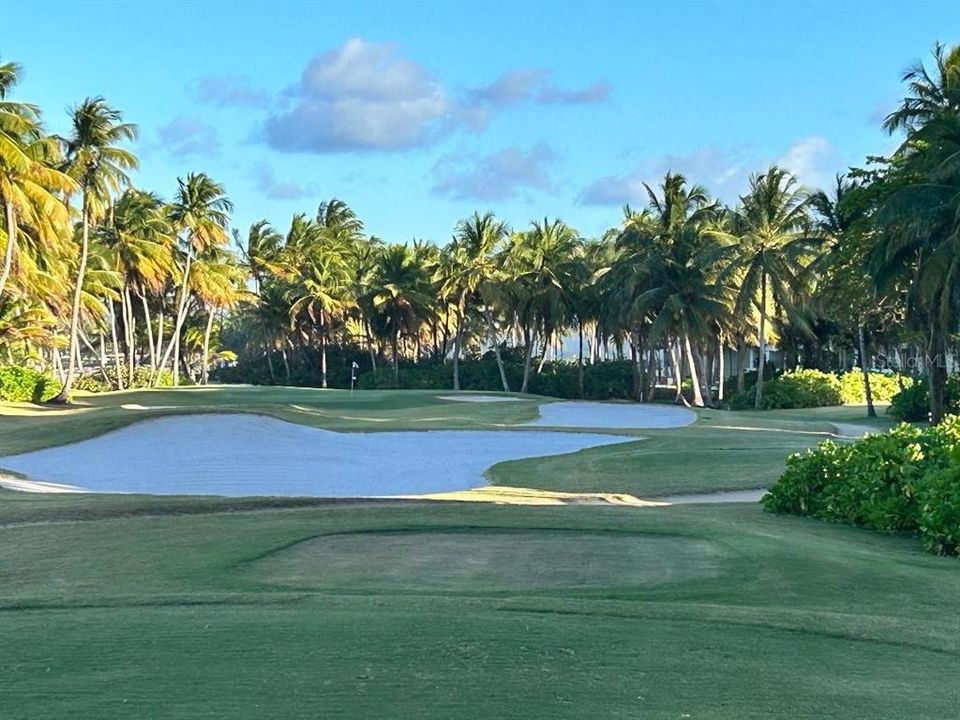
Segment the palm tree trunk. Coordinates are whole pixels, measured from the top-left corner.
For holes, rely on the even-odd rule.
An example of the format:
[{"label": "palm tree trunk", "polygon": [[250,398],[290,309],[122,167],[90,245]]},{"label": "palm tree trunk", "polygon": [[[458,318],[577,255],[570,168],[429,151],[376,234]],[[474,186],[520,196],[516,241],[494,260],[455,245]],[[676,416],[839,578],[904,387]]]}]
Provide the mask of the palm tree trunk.
[{"label": "palm tree trunk", "polygon": [[878,417],[874,406],[869,372],[867,366],[866,344],[864,327],[861,322],[858,326],[858,335],[860,362],[863,378],[868,417],[873,418]]},{"label": "palm tree trunk", "polygon": [[670,356],[670,362],[676,390],[675,403],[682,403],[686,405],[687,403],[682,393],[682,362],[679,349],[679,344],[668,340]]},{"label": "palm tree trunk", "polygon": [[266,356],[268,367],[269,372],[271,380],[271,384],[276,384],[276,379],[275,370],[273,365],[272,356],[273,349],[268,345],[266,349]]},{"label": "palm tree trunk", "polygon": [[135,345],[135,323],[132,300],[129,290],[129,285],[125,285],[122,297],[122,304],[125,315],[124,322],[127,347],[128,367],[128,387],[132,387],[134,383]]},{"label": "palm tree trunk", "polygon": [[464,325],[465,319],[466,293],[462,292],[458,302],[458,321],[455,336],[453,359],[453,390],[460,391],[459,363],[459,359],[461,351]]},{"label": "palm tree trunk", "polygon": [[942,420],[946,411],[946,385],[948,377],[945,354],[945,341],[939,324],[936,320],[930,334],[927,362],[930,391],[930,423],[939,424]]},{"label": "palm tree trunk", "polygon": [[109,300],[109,306],[111,330],[111,337],[113,348],[114,359],[117,390],[124,390],[123,371],[116,327],[116,318],[114,300]]},{"label": "palm tree trunk", "polygon": [[78,348],[78,334],[83,286],[89,250],[89,229],[90,219],[87,198],[85,189],[82,216],[82,234],[80,258],[72,303],[69,339],[69,356],[67,373],[60,392],[51,402],[58,403],[67,403],[73,383],[76,369],[75,362],[76,352]]},{"label": "palm tree trunk", "polygon": [[718,333],[718,401],[723,404],[725,393],[726,374],[725,371],[725,351],[724,334],[722,330]]},{"label": "palm tree trunk", "polygon": [[286,346],[287,340],[284,340],[281,344],[281,356],[283,361],[285,374],[285,380],[288,385],[291,381],[291,373],[289,360],[287,351],[286,350]]},{"label": "palm tree trunk", "polygon": [[692,347],[689,336],[686,332],[684,335],[684,343],[686,355],[691,381],[694,399],[694,405],[698,407],[703,407],[704,405],[702,394]]},{"label": "palm tree trunk", "polygon": [[320,308],[319,318],[320,322],[320,348],[321,362],[320,366],[321,376],[321,387],[325,389],[328,387],[327,378],[327,364],[326,341],[326,332],[325,323],[326,317],[324,309]]},{"label": "palm tree trunk", "polygon": [[579,396],[582,400],[585,394],[584,369],[584,355],[583,351],[584,337],[584,331],[582,319],[578,317],[578,380]]},{"label": "palm tree trunk", "polygon": [[510,392],[510,389],[503,362],[492,312],[488,306],[485,310],[485,316],[487,321],[490,341],[494,351],[497,364],[504,392]]},{"label": "palm tree trunk", "polygon": [[98,354],[89,339],[81,329],[78,334],[81,340],[91,353],[98,357],[98,367],[106,383],[109,385],[109,377],[106,371],[105,354],[103,351],[102,340],[102,335],[100,336],[101,340],[101,352]]},{"label": "palm tree trunk", "polygon": [[712,359],[709,354],[705,352],[701,352],[698,344],[693,344],[693,353],[696,360],[698,369],[703,398],[706,406],[713,406],[713,399],[711,387],[711,374],[710,370],[712,363]]},{"label": "palm tree trunk", "polygon": [[202,354],[201,385],[207,385],[208,381],[209,355],[209,350],[210,340],[215,312],[215,309],[212,305],[209,309],[207,324],[205,328]]},{"label": "palm tree trunk", "polygon": [[745,336],[741,333],[737,340],[737,362],[738,366],[737,375],[737,392],[744,392],[745,388],[745,381],[746,343]]},{"label": "palm tree trunk", "polygon": [[547,360],[548,354],[550,347],[550,335],[545,332],[543,343],[543,349],[540,360],[538,363],[536,371],[537,375],[541,374],[543,368]]},{"label": "palm tree trunk", "polygon": [[140,290],[139,294],[143,308],[145,323],[145,332],[147,336],[151,370],[152,373],[156,368],[156,350],[154,342],[151,319],[148,301],[144,293]]},{"label": "palm tree trunk", "polygon": [[191,245],[188,250],[180,290],[180,297],[178,303],[178,308],[174,325],[172,341],[168,345],[158,367],[158,374],[162,371],[170,359],[171,353],[175,354],[174,363],[174,385],[179,385],[180,334],[186,315],[189,291],[189,276],[191,268],[193,251]]},{"label": "palm tree trunk", "polygon": [[400,334],[399,325],[399,319],[397,318],[391,334],[392,354],[392,364],[394,379],[394,387],[399,388],[399,371],[398,366],[399,338]]},{"label": "palm tree trunk", "polygon": [[528,393],[533,350],[533,335],[529,326],[524,326],[523,331],[525,350],[524,369],[521,389],[520,391],[523,395]]},{"label": "palm tree trunk", "polygon": [[760,314],[758,338],[759,342],[759,354],[757,376],[757,381],[755,393],[755,409],[761,409],[762,403],[762,399],[764,372],[767,351],[766,332],[766,308],[767,286],[767,278],[766,273],[762,273],[761,278],[761,293],[759,306]]},{"label": "palm tree trunk", "polygon": [[4,254],[4,259],[2,273],[0,273],[0,296],[2,296],[4,289],[10,275],[16,242],[17,232],[15,212],[11,201],[5,202],[5,209],[7,236],[7,242]]}]

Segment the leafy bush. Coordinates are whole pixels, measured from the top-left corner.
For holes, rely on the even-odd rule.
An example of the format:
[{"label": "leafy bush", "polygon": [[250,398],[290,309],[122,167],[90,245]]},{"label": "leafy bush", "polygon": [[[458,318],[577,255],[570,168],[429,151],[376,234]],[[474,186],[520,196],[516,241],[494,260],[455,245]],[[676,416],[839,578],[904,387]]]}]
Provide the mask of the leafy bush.
[{"label": "leafy bush", "polygon": [[[812,369],[805,369],[786,373],[773,379],[764,381],[761,409],[786,409],[823,407],[841,404],[840,382],[836,375]],[[731,409],[738,410],[754,408],[754,390],[747,390],[741,393],[736,393],[731,397],[730,404]]]},{"label": "leafy bush", "polygon": [[[130,384],[127,368],[121,365],[120,369],[124,388],[128,389],[156,387],[173,387],[173,375],[171,371],[165,370],[160,373],[156,383],[152,382],[153,372],[148,366],[138,366],[134,368],[133,382]],[[108,392],[119,388],[117,380],[117,367],[108,367],[106,371],[106,380],[102,371],[91,372],[80,377],[74,383],[75,389],[93,393]]]},{"label": "leafy bush", "polygon": [[52,377],[31,368],[11,365],[0,367],[0,400],[12,402],[30,402],[39,403],[55,397],[61,389],[61,384]]},{"label": "leafy bush", "polygon": [[849,522],[885,532],[912,531],[919,533],[927,549],[944,554],[957,554],[960,531],[960,418],[950,415],[940,425],[922,429],[903,423],[887,434],[871,435],[848,445],[826,440],[816,448],[788,457],[786,469],[778,482],[762,500],[764,507],[771,512],[806,515],[825,520]]},{"label": "leafy bush", "polygon": [[[884,403],[890,402],[903,388],[907,388],[913,385],[913,379],[908,376],[889,375],[878,372],[868,372],[873,402]],[[840,376],[840,393],[843,404],[866,404],[866,395],[862,370],[855,368]]]},{"label": "leafy bush", "polygon": [[[893,396],[887,412],[896,419],[907,422],[919,422],[928,420],[930,409],[929,383],[925,377],[921,377],[917,381],[903,389]],[[960,413],[960,375],[954,374],[948,378],[945,395],[945,405],[948,413]]]}]

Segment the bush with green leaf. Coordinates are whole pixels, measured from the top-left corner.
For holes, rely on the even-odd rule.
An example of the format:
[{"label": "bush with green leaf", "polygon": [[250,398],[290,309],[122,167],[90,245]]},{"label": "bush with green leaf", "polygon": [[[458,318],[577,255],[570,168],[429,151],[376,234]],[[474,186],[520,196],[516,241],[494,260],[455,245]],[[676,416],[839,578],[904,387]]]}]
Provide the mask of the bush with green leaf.
[{"label": "bush with green leaf", "polygon": [[913,531],[919,533],[927,549],[945,554],[956,554],[960,521],[960,417],[949,416],[939,425],[922,429],[904,423],[885,434],[870,435],[848,445],[826,440],[816,448],[791,456],[779,481],[762,500],[764,507],[771,512],[806,515],[825,520],[849,522],[885,532]]},{"label": "bush with green leaf", "polygon": [[[873,401],[879,403],[888,403],[903,389],[914,385],[911,377],[870,371],[868,373]],[[855,368],[839,377],[841,399],[843,404],[865,404],[867,399],[862,370]]]},{"label": "bush with green leaf", "polygon": [[[926,377],[921,377],[912,384],[906,387],[893,396],[887,412],[896,419],[907,422],[921,422],[929,419],[930,405],[929,385]],[[948,413],[960,413],[960,374],[953,374],[948,379],[945,394],[945,405]]]},{"label": "bush with green leaf", "polygon": [[[785,373],[775,378],[764,381],[761,405],[761,409],[789,409],[823,407],[841,404],[840,382],[836,375],[812,369],[803,369]],[[732,396],[730,402],[731,409],[738,410],[754,408],[754,390],[747,390],[742,393],[737,393]]]},{"label": "bush with green leaf", "polygon": [[13,365],[0,367],[0,400],[11,402],[32,402],[37,403],[46,401],[54,397],[59,393],[61,385],[58,381],[50,376],[31,368]]},{"label": "bush with green leaf", "polygon": [[[155,379],[153,370],[146,366],[138,366],[134,368],[133,379],[131,384],[127,368],[121,365],[120,370],[124,389],[140,389],[154,387],[173,387],[173,376],[170,370],[162,370]],[[74,389],[93,393],[109,392],[119,388],[116,367],[108,367],[105,371],[99,370],[85,374],[77,379],[74,384]]]}]

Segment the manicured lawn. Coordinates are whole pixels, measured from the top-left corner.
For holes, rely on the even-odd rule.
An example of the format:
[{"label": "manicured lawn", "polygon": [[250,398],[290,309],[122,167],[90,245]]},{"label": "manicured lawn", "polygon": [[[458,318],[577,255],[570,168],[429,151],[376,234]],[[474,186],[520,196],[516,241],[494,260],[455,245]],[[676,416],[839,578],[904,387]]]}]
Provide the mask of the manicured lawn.
[{"label": "manicured lawn", "polygon": [[[519,507],[466,503],[102,495],[38,495],[0,492],[0,718],[12,720],[79,718],[530,718],[953,718],[960,701],[959,564],[924,554],[915,540],[765,513],[753,505],[633,507]],[[645,440],[563,456],[500,464],[491,472],[494,481],[513,486],[658,494],[764,485],[774,480],[787,454],[821,440],[838,423],[862,423],[858,407],[771,413],[705,412],[691,428],[637,432]],[[189,409],[258,411],[317,426],[349,430],[460,427],[495,428],[534,418],[538,401],[470,405],[438,401],[432,393],[348,393],[285,389],[220,388],[207,390],[136,392],[85,398],[85,406],[66,410],[2,407],[0,455],[81,439],[145,416]],[[167,410],[123,410],[122,404],[177,406]]]},{"label": "manicured lawn", "polygon": [[950,718],[960,700],[960,623],[954,610],[960,579],[956,561],[922,555],[914,542],[806,520],[768,516],[752,506],[692,506],[653,510],[606,507],[526,508],[452,504],[266,508],[218,513],[228,501],[205,500],[200,514],[168,514],[176,508],[145,498],[106,499],[77,522],[73,498],[18,496],[17,502],[0,504],[3,651],[0,655],[0,692],[4,718],[288,718],[292,717],[463,718]]}]

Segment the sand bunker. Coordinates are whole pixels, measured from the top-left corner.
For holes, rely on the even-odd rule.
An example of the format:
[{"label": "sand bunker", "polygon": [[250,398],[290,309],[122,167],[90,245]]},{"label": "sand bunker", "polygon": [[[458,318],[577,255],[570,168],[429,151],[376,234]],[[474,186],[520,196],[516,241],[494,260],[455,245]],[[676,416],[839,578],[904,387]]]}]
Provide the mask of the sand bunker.
[{"label": "sand bunker", "polygon": [[448,396],[437,396],[438,399],[448,401],[475,403],[487,403],[520,401],[521,398],[509,396],[481,395],[466,395]]},{"label": "sand bunker", "polygon": [[569,427],[589,429],[600,428],[633,429],[672,428],[691,425],[697,418],[695,413],[684,408],[649,404],[626,404],[572,401],[542,404],[539,408],[540,418],[525,424],[530,425],[556,427]]},{"label": "sand bunker", "polygon": [[15,471],[50,489],[56,484],[98,492],[131,492],[135,493],[344,497],[415,495],[465,490],[485,486],[484,471],[503,460],[569,453],[591,447],[628,441],[634,438],[598,434],[536,431],[473,431],[337,433],[252,415],[196,415],[152,419],[78,443],[0,459],[0,468]]}]

